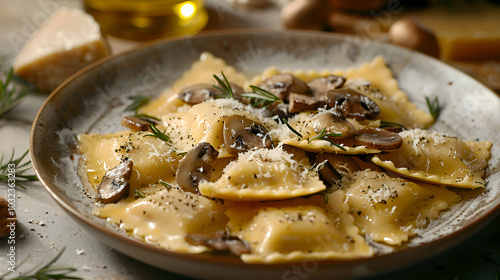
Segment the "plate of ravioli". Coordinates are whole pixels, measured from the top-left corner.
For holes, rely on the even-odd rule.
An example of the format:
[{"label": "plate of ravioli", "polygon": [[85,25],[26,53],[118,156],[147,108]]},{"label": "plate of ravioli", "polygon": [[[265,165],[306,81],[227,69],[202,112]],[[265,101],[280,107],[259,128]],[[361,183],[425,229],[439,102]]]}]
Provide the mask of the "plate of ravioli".
[{"label": "plate of ravioli", "polygon": [[30,146],[32,161],[40,180],[59,204],[86,229],[120,252],[157,267],[192,277],[207,279],[273,279],[293,277],[296,265],[307,268],[308,279],[351,278],[379,274],[435,255],[465,240],[497,216],[500,205],[500,176],[496,168],[499,163],[500,98],[485,85],[446,64],[422,54],[398,47],[347,36],[318,33],[249,31],[234,33],[209,33],[188,38],[160,41],[102,61],[79,72],[53,92],[41,109],[34,124]]}]

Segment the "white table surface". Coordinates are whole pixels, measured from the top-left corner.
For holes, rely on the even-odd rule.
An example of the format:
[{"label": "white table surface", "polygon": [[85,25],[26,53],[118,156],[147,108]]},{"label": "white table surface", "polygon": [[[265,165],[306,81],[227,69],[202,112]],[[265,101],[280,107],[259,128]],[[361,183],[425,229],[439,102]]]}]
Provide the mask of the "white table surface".
[{"label": "white table surface", "polygon": [[[147,265],[118,253],[102,242],[79,227],[54,201],[39,182],[26,183],[27,189],[16,188],[18,225],[16,233],[16,247],[17,265],[25,258],[30,258],[12,274],[8,278],[17,276],[36,266],[44,264],[58,254],[62,248],[67,248],[57,265],[74,267],[78,270],[73,275],[88,279],[189,279]],[[442,254],[425,261],[372,279],[495,279],[500,267],[485,258],[489,258],[500,263],[500,219],[496,219],[493,223],[468,241]],[[13,34],[26,39],[44,19],[59,6],[81,7],[80,1],[70,0],[0,0],[0,55],[12,59],[20,49],[20,44],[11,40]],[[226,4],[225,0],[206,0],[206,5],[210,10],[210,21],[207,28],[214,29],[232,27],[254,27],[282,29],[279,17],[279,6],[286,0],[278,1],[268,8],[250,12],[244,9],[235,9]],[[8,157],[14,147],[18,156],[28,149],[30,125],[15,121],[0,120],[0,153]],[[38,110],[47,96],[38,94],[30,94],[21,104],[8,114],[12,117],[33,120]],[[0,275],[7,271],[7,254],[9,246],[3,238],[0,242]],[[111,38],[111,44],[115,53],[125,50],[137,44]],[[0,196],[7,197],[7,185],[0,182]]]}]

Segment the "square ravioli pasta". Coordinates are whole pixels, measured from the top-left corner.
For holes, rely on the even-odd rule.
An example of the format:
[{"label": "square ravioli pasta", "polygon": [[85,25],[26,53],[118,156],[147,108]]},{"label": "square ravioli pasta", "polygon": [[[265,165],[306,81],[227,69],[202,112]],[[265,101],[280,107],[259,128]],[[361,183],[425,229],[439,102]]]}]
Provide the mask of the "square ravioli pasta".
[{"label": "square ravioli pasta", "polygon": [[406,244],[432,221],[464,199],[475,199],[458,192],[454,188],[470,189],[487,188],[484,178],[490,156],[491,142],[468,141],[426,130],[434,123],[433,117],[415,105],[400,88],[383,58],[379,57],[356,68],[332,71],[328,70],[292,71],[271,67],[254,77],[249,77],[209,53],[203,53],[197,62],[157,98],[137,109],[135,115],[127,114],[122,117],[123,132],[108,134],[83,134],[78,137],[82,157],[81,174],[96,199],[94,214],[123,229],[130,235],[154,246],[178,253],[195,254],[219,251],[239,256],[244,263],[286,263],[309,259],[328,260],[344,260],[366,258],[387,252],[378,251],[381,246],[395,250]]}]

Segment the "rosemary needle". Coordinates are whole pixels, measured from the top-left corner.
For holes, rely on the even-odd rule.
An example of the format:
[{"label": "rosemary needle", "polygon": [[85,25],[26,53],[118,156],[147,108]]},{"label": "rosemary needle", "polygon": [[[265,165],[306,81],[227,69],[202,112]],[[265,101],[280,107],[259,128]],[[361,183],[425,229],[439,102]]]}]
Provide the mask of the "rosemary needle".
[{"label": "rosemary needle", "polygon": [[14,75],[12,67],[8,73],[4,80],[0,79],[0,118],[3,118],[5,113],[6,113],[11,109],[17,105],[25,97],[26,97],[29,92],[29,88],[21,85],[17,83],[12,83]]},{"label": "rosemary needle", "polygon": [[4,154],[0,158],[0,181],[8,182],[10,174],[14,174],[15,178],[16,178],[15,183],[18,186],[24,189],[27,189],[21,182],[35,181],[38,180],[37,175],[28,175],[24,173],[31,169],[31,161],[27,161],[23,163],[21,163],[24,159],[28,153],[28,149],[24,154],[18,158],[14,159],[15,152],[13,148],[10,158],[4,165]]},{"label": "rosemary needle", "polygon": [[154,124],[150,124],[149,127],[152,133],[153,134],[148,134],[143,136],[146,137],[155,137],[163,141],[171,143],[170,137],[165,134],[165,132],[160,131]]}]

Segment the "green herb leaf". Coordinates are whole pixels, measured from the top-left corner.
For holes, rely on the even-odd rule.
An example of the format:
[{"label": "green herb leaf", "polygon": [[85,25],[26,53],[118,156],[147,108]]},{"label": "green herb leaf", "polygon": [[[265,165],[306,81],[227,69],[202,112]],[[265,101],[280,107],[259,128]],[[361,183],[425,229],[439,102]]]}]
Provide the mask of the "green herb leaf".
[{"label": "green herb leaf", "polygon": [[345,148],[329,139],[328,137],[338,137],[342,136],[342,134],[332,133],[326,133],[326,127],[321,130],[320,134],[319,134],[309,140],[310,143],[310,141],[319,140],[324,140],[330,142],[330,144],[331,144],[339,148],[344,151],[346,151],[346,149]]},{"label": "green herb leaf", "polygon": [[213,76],[219,84],[221,86],[213,86],[216,88],[222,91],[227,98],[234,99],[233,89],[232,91],[231,85],[222,71],[221,70],[221,74],[223,78],[223,80],[218,77],[218,76],[214,74]]},{"label": "green herb leaf", "polygon": [[282,120],[285,125],[295,134],[301,138],[303,137],[302,135],[289,124],[287,120],[283,118]]},{"label": "green herb leaf", "polygon": [[268,107],[276,102],[284,102],[280,98],[276,96],[272,93],[266,90],[256,86],[250,85],[252,92],[242,94],[243,97],[251,98],[253,100],[258,102],[253,103],[252,106],[257,107]]},{"label": "green herb leaf", "polygon": [[22,99],[26,97],[30,90],[30,88],[21,84],[13,82],[14,73],[12,68],[11,67],[4,80],[0,79],[0,118],[3,118],[5,113],[6,113],[22,101]]},{"label": "green herb leaf", "polygon": [[144,114],[138,114],[134,115],[134,116],[145,120],[153,123],[154,121],[158,122],[162,121],[158,118],[150,115]]},{"label": "green herb leaf", "polygon": [[160,183],[161,184],[167,188],[167,189],[171,189],[173,187],[171,185],[165,182],[161,181],[159,181]]},{"label": "green herb leaf", "polygon": [[145,198],[145,195],[141,192],[139,190],[135,189],[134,192],[135,197]]},{"label": "green herb leaf", "polygon": [[426,101],[428,108],[428,109],[434,120],[437,120],[441,112],[442,108],[442,107],[439,103],[438,97],[436,97],[432,100],[429,99],[429,97],[426,97]]},{"label": "green herb leaf", "polygon": [[187,154],[189,152],[187,151],[185,152],[181,152],[177,153],[177,156],[183,156]]},{"label": "green herb leaf", "polygon": [[149,127],[152,133],[153,134],[148,134],[143,136],[146,137],[155,137],[163,141],[171,143],[170,137],[165,134],[165,130],[164,132],[161,132],[155,125],[155,124],[150,124]]},{"label": "green herb leaf", "polygon": [[145,96],[129,96],[128,99],[133,101],[132,103],[127,106],[124,110],[125,111],[132,111],[137,112],[138,109],[143,106],[150,101],[151,97]]},{"label": "green herb leaf", "polygon": [[405,126],[397,123],[384,121],[380,121],[380,126],[381,128],[388,127],[399,127],[403,129],[406,129]]},{"label": "green herb leaf", "polygon": [[[26,187],[21,183],[31,181],[37,181],[38,179],[36,175],[28,175],[24,173],[31,169],[31,161],[27,161],[23,163],[22,162],[28,153],[28,149],[24,154],[18,158],[14,159],[14,155],[15,153],[14,149],[13,149],[10,157],[6,164],[3,163],[4,159],[4,154],[0,158],[0,181],[8,182],[9,178],[9,174],[14,174],[16,179],[15,184],[21,188],[26,189]],[[12,172],[11,164],[13,164],[15,170]]]}]

